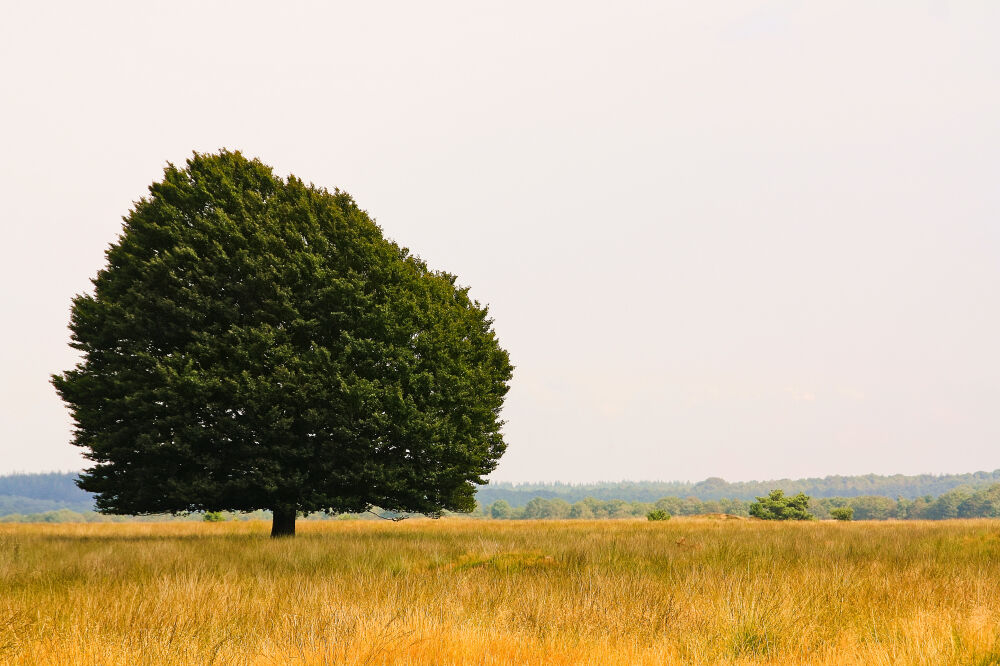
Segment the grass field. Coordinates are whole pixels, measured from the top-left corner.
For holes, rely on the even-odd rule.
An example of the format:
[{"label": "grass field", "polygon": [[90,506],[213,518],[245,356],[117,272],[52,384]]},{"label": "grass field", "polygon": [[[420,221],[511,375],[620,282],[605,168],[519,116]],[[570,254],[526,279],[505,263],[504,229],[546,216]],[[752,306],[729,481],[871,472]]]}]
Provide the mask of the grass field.
[{"label": "grass field", "polygon": [[775,524],[766,522],[676,519],[661,524],[642,521],[481,521],[447,519],[394,522],[302,522],[295,540],[270,540],[264,523],[218,523],[0,525],[0,663],[29,664],[638,664],[643,663],[1000,664],[1000,521]]}]

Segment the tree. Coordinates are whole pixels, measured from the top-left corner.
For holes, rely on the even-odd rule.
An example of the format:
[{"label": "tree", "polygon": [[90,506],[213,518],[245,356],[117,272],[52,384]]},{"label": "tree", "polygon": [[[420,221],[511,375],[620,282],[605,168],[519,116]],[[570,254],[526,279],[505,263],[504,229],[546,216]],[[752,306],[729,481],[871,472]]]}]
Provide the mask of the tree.
[{"label": "tree", "polygon": [[498,500],[491,505],[489,513],[490,517],[494,519],[510,519],[513,514],[513,510],[509,503],[504,500]]},{"label": "tree", "polygon": [[988,487],[979,489],[960,503],[958,510],[958,515],[963,518],[980,517],[1000,517],[1000,484],[994,484]]},{"label": "tree", "polygon": [[749,515],[766,520],[810,520],[815,517],[808,511],[809,497],[801,492],[793,496],[785,496],[784,491],[780,489],[771,490],[767,497],[756,497],[757,501],[750,505]]},{"label": "tree", "polygon": [[854,517],[859,520],[883,520],[895,517],[896,512],[898,508],[898,502],[886,497],[876,496],[861,496],[848,499],[848,504],[853,510]]},{"label": "tree", "polygon": [[524,508],[523,517],[527,519],[558,519],[565,518],[569,515],[571,508],[569,504],[564,500],[560,498],[547,499],[547,498],[536,497],[529,501]]},{"label": "tree", "polygon": [[957,518],[959,514],[959,507],[966,498],[965,494],[957,490],[953,490],[939,496],[933,503],[928,512],[928,517],[936,520]]},{"label": "tree", "polygon": [[662,510],[672,515],[683,515],[682,510],[683,502],[680,498],[674,497],[664,497],[655,502],[654,507],[656,509]]},{"label": "tree", "polygon": [[391,241],[348,194],[277,177],[268,166],[232,151],[194,155],[182,169],[171,165],[128,214],[121,237],[107,250],[107,265],[96,275],[93,293],[74,297],[71,316],[72,346],[83,353],[80,364],[52,379],[75,419],[74,441],[95,464],[80,476],[79,487],[95,493],[98,509],[109,514],[270,509],[273,513],[272,536],[293,535],[298,512],[360,512],[372,509],[430,514],[474,509],[474,491],[505,450],[499,414],[512,372],[508,354],[499,346],[487,311],[450,274],[429,269],[425,263]]},{"label": "tree", "polygon": [[849,521],[853,520],[854,511],[852,507],[848,506],[842,506],[830,509],[830,516],[834,519],[840,521]]},{"label": "tree", "polygon": [[604,510],[609,518],[625,518],[631,516],[631,505],[626,501],[618,499],[611,499],[603,503]]},{"label": "tree", "polygon": [[576,519],[594,519],[594,513],[592,504],[581,500],[573,504],[570,509],[569,518]]},{"label": "tree", "polygon": [[524,518],[529,519],[537,519],[544,518],[549,513],[548,500],[544,498],[536,497],[529,501],[524,508]]}]

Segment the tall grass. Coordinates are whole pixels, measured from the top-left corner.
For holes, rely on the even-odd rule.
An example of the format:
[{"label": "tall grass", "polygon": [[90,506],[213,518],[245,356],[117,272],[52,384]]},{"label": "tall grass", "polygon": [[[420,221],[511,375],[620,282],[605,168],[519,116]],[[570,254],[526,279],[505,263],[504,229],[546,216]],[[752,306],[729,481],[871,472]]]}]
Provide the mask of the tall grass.
[{"label": "tall grass", "polygon": [[415,520],[402,523],[301,522],[295,540],[270,540],[264,523],[215,523],[0,525],[0,664],[599,664],[726,663],[1000,664],[1000,521],[776,524],[752,521],[681,519],[660,523],[645,521],[527,521]]}]

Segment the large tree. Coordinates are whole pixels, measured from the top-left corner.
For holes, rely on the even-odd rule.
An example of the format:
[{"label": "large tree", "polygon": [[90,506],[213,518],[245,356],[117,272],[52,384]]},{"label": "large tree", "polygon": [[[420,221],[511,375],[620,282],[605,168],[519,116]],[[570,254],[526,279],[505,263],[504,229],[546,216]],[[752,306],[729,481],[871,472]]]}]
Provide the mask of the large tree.
[{"label": "large tree", "polygon": [[93,293],[75,297],[71,316],[72,346],[83,353],[80,364],[52,379],[75,419],[74,442],[94,464],[80,476],[79,486],[97,494],[97,508],[108,513],[144,514],[170,512],[267,509],[273,512],[272,536],[292,535],[298,512],[358,512],[372,508],[430,514],[474,509],[474,491],[505,450],[499,415],[512,371],[507,352],[498,345],[488,313],[451,274],[430,270],[424,262],[389,240],[348,194],[277,177],[267,165],[224,150],[217,154],[194,154],[183,169],[171,165],[125,218],[124,231],[107,252],[107,264],[93,281]]}]

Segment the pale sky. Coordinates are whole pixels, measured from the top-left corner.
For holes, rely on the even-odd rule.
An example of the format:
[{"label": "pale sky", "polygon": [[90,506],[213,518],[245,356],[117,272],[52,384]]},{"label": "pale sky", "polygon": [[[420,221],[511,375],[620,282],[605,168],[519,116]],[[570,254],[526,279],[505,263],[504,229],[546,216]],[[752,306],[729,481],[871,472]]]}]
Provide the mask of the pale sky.
[{"label": "pale sky", "polygon": [[170,161],[181,163],[194,150],[236,149],[315,184],[348,190],[392,238],[459,278],[494,313],[496,331],[517,367],[505,411],[508,451],[493,478],[500,480],[751,479],[866,473],[964,472],[1000,467],[1000,3],[990,1],[664,2],[173,2],[10,2],[0,21],[0,296],[0,472],[80,469],[84,463],[70,443],[70,419],[47,379],[76,362],[66,331],[71,296],[87,289],[130,206]]}]

